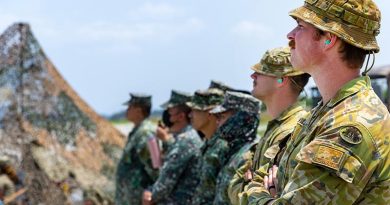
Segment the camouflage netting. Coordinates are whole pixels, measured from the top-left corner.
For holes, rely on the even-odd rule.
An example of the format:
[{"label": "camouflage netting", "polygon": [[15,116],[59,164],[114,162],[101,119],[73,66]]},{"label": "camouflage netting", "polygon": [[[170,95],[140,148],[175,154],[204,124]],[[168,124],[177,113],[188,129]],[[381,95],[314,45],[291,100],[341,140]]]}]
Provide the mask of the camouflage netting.
[{"label": "camouflage netting", "polygon": [[10,26],[0,37],[0,155],[6,155],[22,180],[22,187],[28,188],[24,196],[31,204],[67,204],[70,198],[77,196],[77,191],[93,190],[108,201],[112,201],[114,190],[114,176],[116,161],[119,159],[124,142],[124,137],[108,122],[94,112],[76,93],[61,76],[45,54],[32,33],[29,26],[25,24],[20,23]]}]

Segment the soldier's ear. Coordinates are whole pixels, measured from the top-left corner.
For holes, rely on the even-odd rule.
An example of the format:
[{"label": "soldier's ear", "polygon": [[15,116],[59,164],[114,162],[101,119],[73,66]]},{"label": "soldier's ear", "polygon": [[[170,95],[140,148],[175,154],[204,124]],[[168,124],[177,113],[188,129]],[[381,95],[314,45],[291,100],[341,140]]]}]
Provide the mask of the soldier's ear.
[{"label": "soldier's ear", "polygon": [[337,41],[338,43],[338,37],[335,35],[331,33],[327,32],[324,35],[324,50],[329,50],[327,49],[333,48],[336,43]]}]

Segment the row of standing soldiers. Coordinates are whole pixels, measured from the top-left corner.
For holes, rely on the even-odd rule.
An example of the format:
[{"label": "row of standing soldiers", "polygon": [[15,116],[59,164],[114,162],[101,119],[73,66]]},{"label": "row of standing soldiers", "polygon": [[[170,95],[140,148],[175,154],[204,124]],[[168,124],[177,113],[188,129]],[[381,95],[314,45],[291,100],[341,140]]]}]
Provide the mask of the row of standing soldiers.
[{"label": "row of standing soldiers", "polygon": [[[360,70],[366,58],[380,51],[376,41],[380,26],[380,11],[372,0],[329,1],[325,0],[305,0],[304,6],[291,11],[290,16],[297,20],[297,25],[288,35],[289,47],[269,49],[252,69],[253,91],[249,94],[212,81],[208,89],[196,91],[193,96],[173,90],[169,101],[161,106],[168,112],[166,124],[155,125],[148,120],[151,106],[151,97],[133,94],[128,102],[127,118],[136,125],[130,134],[117,170],[116,183],[116,204],[333,204],[390,204],[390,127],[389,112],[371,88],[370,79],[366,75],[370,68],[367,61],[366,69],[361,77]],[[318,87],[323,100],[308,113],[297,99],[311,75]],[[161,144],[163,166],[156,168],[153,164],[147,144],[150,136],[155,136]],[[265,106],[265,111],[270,118],[264,133],[258,133],[261,101]]]}]

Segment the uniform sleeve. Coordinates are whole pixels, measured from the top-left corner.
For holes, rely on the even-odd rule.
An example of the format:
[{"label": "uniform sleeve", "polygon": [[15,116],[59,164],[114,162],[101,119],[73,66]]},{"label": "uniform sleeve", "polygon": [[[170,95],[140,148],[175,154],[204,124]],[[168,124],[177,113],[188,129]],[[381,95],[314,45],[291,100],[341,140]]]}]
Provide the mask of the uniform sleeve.
[{"label": "uniform sleeve", "polygon": [[[153,180],[156,180],[158,175],[158,169],[154,169],[152,165],[152,162],[149,148],[148,147],[148,143],[146,138],[145,140],[147,141],[143,144],[146,144],[140,150],[138,154],[139,157],[141,162],[143,165],[144,170],[149,177]],[[149,133],[145,136],[155,135],[154,134],[153,132],[148,132]]]},{"label": "uniform sleeve", "polygon": [[216,180],[218,173],[222,166],[222,160],[224,153],[224,147],[217,147],[214,151],[210,153],[206,153],[203,159],[202,166],[200,173],[201,178],[199,183],[195,190],[194,196],[191,203],[193,205],[203,204],[207,204],[214,199],[215,194]]},{"label": "uniform sleeve", "polygon": [[216,195],[214,199],[214,205],[227,205],[231,204],[230,199],[228,195],[228,189],[230,182],[232,179],[237,170],[250,160],[251,160],[253,156],[253,152],[250,150],[248,150],[242,154],[240,152],[235,156],[229,162],[218,175],[217,180]]},{"label": "uniform sleeve", "polygon": [[256,192],[260,192],[260,194],[263,190],[267,192],[268,194],[268,192],[264,187],[264,178],[267,174],[267,171],[269,166],[270,165],[266,164],[254,172],[253,173],[253,179],[244,187],[242,192],[238,194],[238,203],[236,204],[245,205],[249,204],[248,197],[250,195],[252,195],[256,193]]},{"label": "uniform sleeve", "polygon": [[[316,138],[300,150],[296,156],[297,164],[294,169],[285,186],[281,196],[277,198],[272,198],[264,188],[259,186],[255,187],[250,187],[248,191],[248,204],[319,204],[341,204],[346,205],[355,203],[363,189],[370,179],[375,168],[380,161],[376,155],[376,149],[371,140],[370,136],[363,137],[362,130],[355,128],[344,127],[337,130],[333,130]],[[366,132],[365,135],[370,135]]]},{"label": "uniform sleeve", "polygon": [[186,168],[188,164],[192,158],[194,153],[193,148],[189,146],[189,142],[185,140],[178,140],[177,142],[171,149],[167,156],[163,166],[161,170],[160,169],[160,174],[157,180],[154,184],[152,188],[152,198],[153,202],[157,202],[163,199],[168,197],[177,183],[181,175]]},{"label": "uniform sleeve", "polygon": [[244,187],[248,182],[245,181],[244,176],[245,172],[252,166],[252,160],[248,160],[245,164],[238,169],[234,175],[232,180],[230,182],[228,189],[228,195],[230,200],[232,204],[237,204],[239,203],[239,199],[238,197],[240,193],[244,191]]}]

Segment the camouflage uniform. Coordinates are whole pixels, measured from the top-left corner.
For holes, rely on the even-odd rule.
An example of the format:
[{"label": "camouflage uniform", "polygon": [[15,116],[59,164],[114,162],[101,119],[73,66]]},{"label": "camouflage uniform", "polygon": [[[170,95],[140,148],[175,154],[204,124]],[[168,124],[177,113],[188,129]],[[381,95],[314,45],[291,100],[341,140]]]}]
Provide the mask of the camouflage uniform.
[{"label": "camouflage uniform", "polygon": [[[151,188],[149,188],[152,193],[152,202],[158,204],[188,204],[190,200],[195,188],[199,181],[198,177],[196,175],[199,168],[200,153],[200,149],[203,143],[196,132],[191,126],[186,126],[181,133],[174,134],[174,140],[168,145],[169,149],[166,156],[158,178]],[[172,91],[171,97],[169,101],[162,106],[165,107],[172,107],[183,104],[191,100],[190,96],[178,91]]]},{"label": "camouflage uniform", "polygon": [[[153,168],[152,165],[149,151],[147,145],[148,136],[155,135],[156,126],[147,119],[145,119],[129,133],[127,142],[124,149],[122,157],[119,162],[116,175],[116,190],[115,203],[118,205],[125,205],[130,204],[132,205],[141,204],[142,195],[143,191],[155,181],[158,175],[158,170]],[[131,94],[131,100],[125,104],[140,103],[150,103],[150,97]]]},{"label": "camouflage uniform", "polygon": [[[282,193],[273,199],[263,187],[254,184],[248,191],[248,200],[252,204],[388,204],[390,200],[390,160],[389,156],[390,146],[389,136],[390,132],[390,124],[389,113],[371,88],[369,77],[361,77],[352,80],[345,84],[329,102],[319,104],[306,119],[299,122],[288,145],[279,165],[277,189]],[[372,1],[344,1],[338,0],[331,2],[306,0],[305,6],[297,9],[289,14],[336,34],[342,39],[353,45],[369,51],[379,51],[374,34],[379,33],[379,12]],[[334,20],[315,17],[321,15],[330,15],[334,18],[337,13],[336,19],[342,16],[344,25]],[[321,11],[325,7],[329,8],[327,12]],[[352,21],[354,17],[360,21]],[[364,23],[364,29],[360,26]]]},{"label": "camouflage uniform", "polygon": [[[228,146],[226,141],[220,138],[220,137],[216,132],[210,139],[206,140],[204,144],[201,149],[202,156],[200,162],[201,166],[198,173],[200,181],[194,193],[190,204],[194,205],[207,204],[212,204],[215,194],[217,174],[218,174],[224,162],[224,158],[226,155],[228,150]],[[196,109],[206,111],[213,108],[218,105],[222,103],[223,99],[223,94],[222,89],[216,89],[216,82],[212,81],[210,87],[215,86],[205,92],[199,91],[195,92],[192,102],[188,104],[192,109]]]},{"label": "camouflage uniform", "polygon": [[[263,137],[261,137],[259,142],[256,146],[255,156],[238,169],[229,186],[228,194],[232,204],[239,204],[239,194],[245,190],[245,186],[248,182],[244,179],[244,175],[247,170],[257,170],[261,168],[261,172],[252,172],[253,179],[257,179],[257,182],[262,183],[262,176],[255,176],[259,173],[267,173],[270,164],[277,164],[279,159],[275,158],[280,155],[285,147],[287,140],[290,138],[291,134],[299,119],[308,114],[298,102],[289,107],[288,109],[281,113],[279,117],[269,122]],[[251,68],[256,72],[266,75],[278,77],[295,76],[303,74],[304,73],[292,67],[290,60],[291,55],[289,47],[283,47],[269,50],[264,54],[260,62]]]},{"label": "camouflage uniform", "polygon": [[216,185],[216,193],[214,199],[213,204],[230,204],[230,201],[228,197],[227,191],[229,183],[235,173],[235,171],[247,161],[252,158],[253,152],[250,148],[253,147],[253,142],[256,138],[256,133],[259,122],[259,116],[260,102],[255,98],[250,95],[241,93],[228,91],[225,95],[224,101],[222,105],[218,106],[209,112],[215,114],[225,112],[229,110],[233,110],[236,112],[217,130],[217,134],[221,136],[221,138],[227,141],[229,149],[226,154],[221,171],[218,173]]}]

